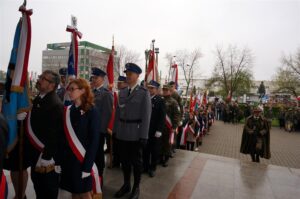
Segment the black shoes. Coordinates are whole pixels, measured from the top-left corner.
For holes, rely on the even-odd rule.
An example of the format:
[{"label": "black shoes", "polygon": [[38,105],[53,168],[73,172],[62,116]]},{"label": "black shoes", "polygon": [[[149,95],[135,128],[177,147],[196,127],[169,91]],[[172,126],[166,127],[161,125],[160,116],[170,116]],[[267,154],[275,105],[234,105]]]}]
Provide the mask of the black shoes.
[{"label": "black shoes", "polygon": [[131,191],[131,186],[128,184],[124,184],[120,189],[120,190],[115,193],[114,197],[116,198],[120,198]]},{"label": "black shoes", "polygon": [[149,172],[149,176],[152,177],[156,176],[155,175],[155,171],[151,170]]},{"label": "black shoes", "polygon": [[138,199],[139,197],[139,192],[140,192],[138,187],[133,187],[133,189],[128,199]]}]

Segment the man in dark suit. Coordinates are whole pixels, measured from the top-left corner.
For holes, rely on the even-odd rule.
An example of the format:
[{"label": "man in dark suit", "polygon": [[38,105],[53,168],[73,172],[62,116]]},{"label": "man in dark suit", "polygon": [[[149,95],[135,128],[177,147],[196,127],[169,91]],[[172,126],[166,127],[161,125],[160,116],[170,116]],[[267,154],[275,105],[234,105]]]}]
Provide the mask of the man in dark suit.
[{"label": "man in dark suit", "polygon": [[27,134],[32,146],[30,153],[31,159],[31,178],[33,182],[37,199],[56,199],[58,194],[59,181],[59,177],[55,170],[55,165],[59,165],[59,147],[63,138],[63,105],[55,91],[60,81],[59,75],[53,71],[47,70],[40,75],[36,85],[39,92],[38,96],[33,101],[33,106],[31,112],[29,112],[27,126]]},{"label": "man in dark suit", "polygon": [[132,166],[133,167],[134,179],[134,185],[129,199],[137,199],[139,196],[139,186],[141,178],[142,166],[142,150],[145,146],[147,142],[151,112],[151,99],[148,90],[138,84],[138,79],[142,71],[140,67],[133,63],[128,63],[125,65],[126,81],[129,87],[120,90],[119,97],[119,102],[116,108],[116,114],[113,131],[118,141],[118,145],[124,178],[124,184],[117,193],[116,191],[115,197],[119,198],[131,191],[130,179]]},{"label": "man in dark suit", "polygon": [[96,161],[95,160],[98,170],[99,174],[101,177],[102,181],[101,185],[103,185],[103,172],[105,167],[104,154],[104,149],[105,137],[106,139],[107,149],[110,150],[110,135],[109,135],[107,130],[110,119],[112,114],[113,102],[113,96],[112,94],[104,85],[106,73],[102,70],[98,68],[94,67],[93,69],[92,67],[91,78],[91,87],[93,88],[93,92],[95,96],[95,105],[99,112],[100,116],[99,120],[100,124],[100,130],[99,128],[100,138],[99,147],[97,152]]},{"label": "man in dark suit", "polygon": [[150,124],[149,131],[149,136],[147,145],[144,151],[143,150],[143,155],[144,171],[149,173],[150,178],[155,176],[155,172],[158,160],[159,160],[159,156],[161,145],[161,139],[162,133],[165,123],[165,107],[164,100],[158,95],[159,91],[160,84],[157,82],[153,80],[151,80],[147,86],[151,96],[152,108]]}]

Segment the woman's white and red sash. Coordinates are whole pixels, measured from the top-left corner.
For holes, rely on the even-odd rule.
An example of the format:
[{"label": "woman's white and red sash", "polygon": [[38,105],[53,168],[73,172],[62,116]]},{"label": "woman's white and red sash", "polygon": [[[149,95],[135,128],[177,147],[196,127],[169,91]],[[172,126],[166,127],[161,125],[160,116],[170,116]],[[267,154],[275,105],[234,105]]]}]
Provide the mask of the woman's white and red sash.
[{"label": "woman's white and red sash", "polygon": [[2,175],[1,179],[0,180],[0,199],[6,199],[7,193],[7,187],[6,178],[3,171],[1,171]]},{"label": "woman's white and red sash", "polygon": [[180,145],[182,146],[186,145],[187,135],[189,133],[193,134],[193,137],[195,133],[193,127],[187,123],[183,130],[180,141]]},{"label": "woman's white and red sash", "polygon": [[[71,106],[69,106],[64,108],[64,131],[70,147],[76,158],[82,163],[83,163],[86,152],[86,150],[85,149],[76,135],[71,123],[70,114],[70,110]],[[97,194],[101,194],[102,193],[100,179],[97,168],[95,162],[92,167],[91,174],[91,175],[93,179],[93,192]]]},{"label": "woman's white and red sash", "polygon": [[34,133],[32,129],[31,122],[31,112],[30,110],[27,116],[25,128],[26,128],[26,131],[25,131],[28,137],[30,142],[38,151],[43,152],[44,146],[44,145],[38,138]]},{"label": "woman's white and red sash", "polygon": [[174,133],[172,127],[172,122],[169,116],[166,114],[165,123],[169,133],[169,143],[172,144],[174,143]]}]

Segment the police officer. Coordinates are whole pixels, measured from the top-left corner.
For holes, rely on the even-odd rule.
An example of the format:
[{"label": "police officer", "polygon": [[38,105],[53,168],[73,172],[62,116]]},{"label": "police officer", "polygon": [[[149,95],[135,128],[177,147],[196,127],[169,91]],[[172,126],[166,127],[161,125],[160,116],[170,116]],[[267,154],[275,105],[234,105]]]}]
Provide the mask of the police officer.
[{"label": "police officer", "polygon": [[60,68],[59,70],[60,80],[60,84],[59,84],[57,89],[56,92],[59,97],[63,103],[64,99],[64,97],[66,90],[66,79],[67,69],[65,66],[64,68]]},{"label": "police officer", "polygon": [[119,198],[131,191],[130,177],[131,175],[131,168],[133,165],[134,181],[133,189],[129,198],[134,199],[139,198],[139,186],[141,178],[142,166],[142,149],[147,143],[151,112],[151,100],[149,92],[144,88],[138,84],[138,79],[142,71],[140,67],[133,63],[127,63],[125,66],[126,80],[129,87],[120,90],[119,97],[119,103],[116,109],[116,114],[113,133],[114,133],[118,142],[118,146],[120,150],[120,155],[124,179],[124,183],[120,190],[115,193],[115,197]]},{"label": "police officer", "polygon": [[[119,167],[120,165],[120,160],[118,151],[118,147],[117,138],[116,140],[114,136],[113,138],[113,167]],[[126,77],[124,76],[119,76],[117,82],[117,86],[118,92],[122,89],[128,86],[127,82],[126,81]],[[116,101],[114,101],[114,104],[116,108],[118,105],[118,98],[115,98]]]},{"label": "police officer", "polygon": [[152,111],[151,116],[147,147],[145,149],[143,153],[144,172],[148,172],[150,177],[154,177],[157,163],[159,157],[161,145],[161,141],[162,131],[164,127],[165,123],[164,124],[165,118],[165,107],[164,100],[158,95],[159,91],[160,84],[157,82],[153,80],[151,80],[147,86],[151,96],[152,107]]},{"label": "police officer", "polygon": [[[100,138],[99,147],[97,152],[96,161],[95,161],[100,175],[103,183],[103,171],[105,166],[104,153],[104,148],[105,138],[109,137],[107,129],[111,117],[113,104],[113,97],[110,91],[106,88],[104,86],[105,79],[106,73],[102,70],[98,68],[94,67],[93,69],[92,67],[91,78],[91,87],[93,88],[93,92],[95,96],[95,105],[99,112],[100,116],[99,120],[100,124],[100,130],[99,128]],[[110,149],[110,141],[107,141],[107,145],[109,151]]]}]

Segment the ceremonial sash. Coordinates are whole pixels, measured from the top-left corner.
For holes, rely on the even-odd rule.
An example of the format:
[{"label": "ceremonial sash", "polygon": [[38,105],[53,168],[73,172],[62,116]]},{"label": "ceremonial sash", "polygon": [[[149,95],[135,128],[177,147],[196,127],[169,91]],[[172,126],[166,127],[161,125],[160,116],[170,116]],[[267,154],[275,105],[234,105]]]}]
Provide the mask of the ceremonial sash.
[{"label": "ceremonial sash", "polygon": [[172,129],[172,122],[169,116],[166,114],[165,123],[167,128],[169,132],[169,143],[172,144],[174,143],[174,133]]},{"label": "ceremonial sash", "polygon": [[26,131],[25,131],[28,137],[30,142],[38,151],[42,152],[44,148],[44,145],[38,138],[34,133],[31,126],[31,111],[29,111],[26,121]]},{"label": "ceremonial sash", "polygon": [[[86,151],[85,149],[76,135],[71,123],[70,114],[70,110],[71,106],[69,106],[64,108],[64,131],[70,147],[75,156],[79,161],[81,163],[83,163]],[[93,181],[93,192],[96,194],[100,194],[102,193],[100,179],[97,168],[95,162],[92,167],[91,174]]]},{"label": "ceremonial sash", "polygon": [[188,123],[187,123],[183,130],[183,132],[181,136],[180,143],[180,145],[184,146],[185,144],[186,146],[187,133],[193,133],[193,137],[194,135],[194,130],[192,126],[188,125]]},{"label": "ceremonial sash", "polygon": [[6,199],[7,197],[7,187],[6,178],[3,171],[0,172],[2,172],[2,176],[0,180],[0,199]]}]

